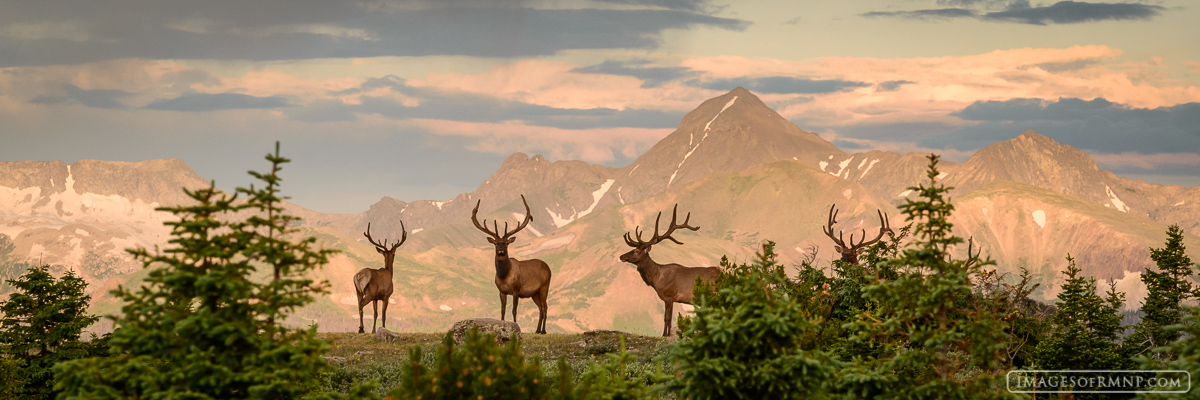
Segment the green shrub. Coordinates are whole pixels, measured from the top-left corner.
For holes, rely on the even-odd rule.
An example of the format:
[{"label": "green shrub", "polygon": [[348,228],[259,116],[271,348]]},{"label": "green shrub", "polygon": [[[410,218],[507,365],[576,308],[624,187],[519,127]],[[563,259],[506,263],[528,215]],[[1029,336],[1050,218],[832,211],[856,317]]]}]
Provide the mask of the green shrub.
[{"label": "green shrub", "polygon": [[706,285],[699,285],[696,290],[698,300],[695,316],[681,326],[683,336],[671,357],[677,364],[676,377],[667,382],[667,389],[681,398],[696,399],[783,399],[819,396],[831,373],[829,357],[823,352],[803,349],[803,342],[817,330],[814,319],[804,308],[807,299],[799,299],[782,289],[792,286],[783,269],[776,261],[773,243],[767,242],[754,265],[730,265],[725,261],[722,278],[718,279],[716,292],[710,292]]},{"label": "green shrub", "polygon": [[98,317],[87,314],[86,309],[91,298],[86,293],[87,283],[69,270],[59,279],[49,273],[49,266],[41,266],[30,269],[21,277],[8,283],[17,289],[0,307],[3,317],[0,321],[0,345],[7,358],[19,360],[22,366],[14,371],[10,360],[6,360],[6,372],[20,371],[17,380],[25,382],[19,392],[23,398],[36,399],[49,399],[55,396],[53,367],[55,363],[88,356],[99,340],[91,345],[80,341],[82,330],[97,321]]},{"label": "green shrub", "polygon": [[422,363],[423,349],[418,346],[411,348],[408,365],[404,365],[400,385],[387,394],[395,399],[434,400],[439,399],[539,399],[546,398],[551,386],[542,376],[540,361],[537,357],[527,361],[520,350],[519,341],[512,341],[506,346],[497,345],[493,335],[481,335],[473,328],[460,346],[456,346],[451,334],[447,333],[437,351],[437,359],[432,369]]}]

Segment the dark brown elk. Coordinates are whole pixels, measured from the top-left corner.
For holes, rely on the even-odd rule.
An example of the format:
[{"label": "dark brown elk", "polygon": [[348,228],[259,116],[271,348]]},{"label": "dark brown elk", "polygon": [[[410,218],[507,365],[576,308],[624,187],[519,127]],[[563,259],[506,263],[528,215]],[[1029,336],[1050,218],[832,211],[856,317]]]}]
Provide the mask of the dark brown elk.
[{"label": "dark brown elk", "polygon": [[877,237],[869,241],[865,241],[867,236],[865,229],[862,230],[862,235],[857,243],[854,242],[854,237],[853,232],[850,236],[849,245],[843,240],[843,232],[839,231],[836,237],[833,234],[833,225],[837,223],[836,218],[838,211],[835,204],[831,206],[827,225],[823,229],[824,233],[835,242],[835,251],[841,255],[841,261],[853,264],[857,264],[859,255],[864,248],[873,244],[881,240],[885,233],[892,235],[887,215],[877,210],[881,223]]},{"label": "dark brown elk", "polygon": [[635,265],[644,282],[655,290],[658,296],[665,304],[664,327],[663,336],[670,336],[673,316],[673,303],[692,304],[695,281],[698,276],[711,285],[721,273],[718,267],[685,267],[678,264],[660,264],[651,259],[650,252],[652,246],[664,240],[669,240],[678,244],[683,244],[671,236],[679,227],[695,231],[700,227],[689,226],[690,212],[682,224],[677,224],[677,204],[673,210],[671,223],[665,233],[659,235],[659,222],[661,211],[656,218],[653,236],[648,240],[642,240],[640,227],[635,227],[635,234],[633,238],[628,232],[624,236],[625,242],[632,250],[620,256],[620,260]]},{"label": "dark brown elk", "polygon": [[401,221],[402,231],[402,238],[388,247],[386,239],[381,243],[374,240],[370,234],[370,222],[364,235],[368,240],[384,258],[384,267],[380,269],[363,268],[354,275],[354,282],[360,315],[360,324],[359,333],[364,333],[363,314],[363,309],[368,303],[372,305],[373,311],[373,323],[372,334],[376,329],[376,317],[379,317],[377,302],[382,302],[382,326],[386,328],[386,316],[389,298],[393,292],[393,266],[396,249],[405,242],[407,234]]},{"label": "dark brown elk", "polygon": [[551,270],[546,263],[538,259],[518,260],[509,256],[508,247],[516,239],[513,235],[525,228],[533,218],[523,194],[522,200],[526,209],[526,217],[513,231],[509,231],[507,220],[502,235],[497,223],[494,219],[492,231],[486,228],[486,219],[482,224],[476,219],[481,199],[473,209],[471,218],[476,228],[489,235],[488,241],[495,245],[495,283],[499,291],[501,303],[501,320],[505,319],[507,296],[511,295],[513,299],[512,313],[513,321],[517,321],[517,308],[519,298],[532,298],[539,310],[539,319],[535,333],[546,334],[545,322],[547,317],[547,299],[551,276]]}]

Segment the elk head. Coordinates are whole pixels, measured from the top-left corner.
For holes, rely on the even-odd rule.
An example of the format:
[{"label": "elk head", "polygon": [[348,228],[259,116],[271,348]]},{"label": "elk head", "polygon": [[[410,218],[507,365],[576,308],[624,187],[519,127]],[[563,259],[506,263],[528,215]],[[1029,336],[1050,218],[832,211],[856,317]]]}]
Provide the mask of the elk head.
[{"label": "elk head", "polygon": [[697,231],[700,227],[689,226],[687,221],[690,221],[690,211],[685,217],[685,221],[681,224],[677,224],[677,209],[678,205],[676,204],[673,209],[671,222],[666,232],[661,235],[659,233],[659,222],[662,212],[659,212],[656,218],[654,232],[650,240],[642,240],[640,227],[635,227],[635,236],[633,237],[627,232],[624,236],[625,241],[628,246],[633,247],[632,250],[620,256],[620,260],[626,262],[634,264],[639,264],[648,257],[652,246],[664,240],[669,240],[678,244],[683,244],[671,236],[676,229],[681,228]]},{"label": "elk head", "polygon": [[368,242],[375,246],[377,252],[384,256],[385,268],[389,269],[392,267],[397,248],[406,241],[407,232],[402,221],[401,220],[402,232],[402,236],[400,240],[389,246],[387,239],[383,239],[382,243],[378,242],[371,237],[370,230],[370,222],[364,235],[368,240]]},{"label": "elk head", "polygon": [[831,205],[829,216],[827,224],[823,229],[824,233],[835,242],[835,251],[841,254],[841,260],[848,263],[856,264],[858,261],[858,256],[862,249],[879,241],[885,233],[892,235],[887,215],[877,210],[881,223],[877,237],[869,241],[865,239],[867,235],[865,229],[862,231],[862,235],[857,243],[854,242],[854,237],[853,232],[850,236],[849,245],[843,239],[843,232],[839,231],[836,237],[833,234],[833,225],[837,223],[836,218],[838,212],[835,205]]},{"label": "elk head", "polygon": [[515,241],[513,235],[525,228],[533,218],[528,205],[523,195],[521,195],[522,201],[526,209],[526,218],[512,231],[508,231],[508,222],[506,221],[503,235],[499,234],[498,222],[493,219],[493,229],[489,230],[486,226],[486,218],[481,225],[477,217],[477,213],[481,200],[477,201],[477,204],[472,212],[472,221],[476,228],[490,235],[486,240],[495,245],[497,263],[507,261],[508,257],[507,246]]}]

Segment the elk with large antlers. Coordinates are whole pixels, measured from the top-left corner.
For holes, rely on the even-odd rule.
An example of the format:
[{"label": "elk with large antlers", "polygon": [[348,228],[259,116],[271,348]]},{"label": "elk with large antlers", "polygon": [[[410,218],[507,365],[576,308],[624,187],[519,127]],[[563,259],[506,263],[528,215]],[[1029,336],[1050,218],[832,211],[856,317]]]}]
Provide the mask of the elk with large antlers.
[{"label": "elk with large antlers", "polygon": [[689,226],[690,211],[682,224],[677,224],[677,205],[675,205],[670,225],[666,232],[660,235],[658,230],[661,211],[656,218],[654,234],[648,241],[641,238],[640,227],[635,227],[635,234],[633,238],[628,232],[624,236],[625,242],[632,250],[620,256],[620,260],[635,265],[644,282],[655,290],[658,296],[665,304],[664,327],[663,336],[670,336],[673,314],[673,303],[691,304],[693,300],[693,291],[697,276],[712,285],[720,274],[720,269],[716,267],[685,267],[678,264],[659,264],[651,259],[650,252],[652,246],[664,240],[669,240],[678,244],[683,244],[671,236],[679,227],[695,231],[700,227]]},{"label": "elk with large antlers", "polygon": [[858,260],[858,256],[864,248],[878,242],[886,233],[890,235],[893,234],[890,228],[887,215],[877,210],[881,223],[877,237],[869,241],[866,241],[866,231],[862,229],[862,235],[858,243],[854,243],[853,232],[850,236],[849,247],[843,240],[843,232],[839,231],[836,237],[833,234],[833,225],[837,223],[836,218],[838,211],[835,204],[831,206],[827,225],[823,229],[824,233],[835,242],[835,251],[841,255],[841,260],[846,263],[857,264]]},{"label": "elk with large antlers", "polygon": [[551,276],[551,270],[546,263],[538,259],[518,260],[509,256],[508,247],[516,239],[513,235],[525,228],[533,218],[525,198],[521,195],[526,211],[526,217],[513,231],[509,232],[507,220],[502,236],[499,232],[498,223],[493,221],[493,230],[486,229],[486,219],[482,224],[476,219],[481,199],[473,209],[471,218],[476,228],[489,235],[488,241],[495,245],[495,283],[499,291],[501,303],[501,319],[504,321],[508,295],[513,296],[512,316],[515,323],[517,319],[517,307],[519,298],[532,298],[539,310],[539,319],[535,333],[546,334],[545,322],[547,317],[547,299]]},{"label": "elk with large antlers", "polygon": [[376,329],[376,318],[379,316],[377,302],[382,303],[382,326],[386,329],[386,314],[388,306],[388,301],[393,291],[393,264],[397,248],[405,242],[407,233],[401,221],[402,238],[388,247],[386,238],[381,243],[374,240],[370,235],[370,222],[364,235],[367,239],[384,258],[384,267],[380,269],[365,268],[357,272],[353,277],[360,314],[360,324],[359,333],[364,333],[363,310],[366,304],[371,304],[373,309],[373,323],[372,334]]}]

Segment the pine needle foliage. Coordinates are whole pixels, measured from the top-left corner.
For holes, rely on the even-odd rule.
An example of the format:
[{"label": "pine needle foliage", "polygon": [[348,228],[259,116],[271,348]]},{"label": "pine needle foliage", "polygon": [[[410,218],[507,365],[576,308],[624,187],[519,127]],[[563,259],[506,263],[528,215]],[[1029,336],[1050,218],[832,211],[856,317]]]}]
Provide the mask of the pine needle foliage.
[{"label": "pine needle foliage", "polygon": [[[1156,263],[1157,271],[1148,269],[1142,273],[1141,280],[1146,285],[1148,293],[1141,307],[1144,317],[1134,328],[1134,332],[1124,341],[1123,345],[1128,353],[1135,356],[1142,355],[1155,348],[1168,345],[1182,337],[1179,330],[1166,330],[1167,327],[1180,324],[1185,313],[1184,302],[1195,297],[1195,288],[1192,283],[1194,265],[1186,254],[1186,248],[1183,242],[1183,233],[1178,225],[1171,225],[1167,231],[1167,239],[1163,248],[1150,248],[1151,258]],[[1161,363],[1173,357],[1169,353],[1150,353],[1149,355]]]},{"label": "pine needle foliage", "polygon": [[930,182],[908,188],[920,195],[918,200],[909,200],[900,207],[910,223],[915,223],[914,239],[897,257],[879,263],[875,270],[895,273],[894,279],[878,279],[864,289],[864,297],[879,307],[863,314],[847,327],[856,331],[855,341],[885,346],[887,351],[878,357],[857,359],[854,365],[843,370],[839,389],[852,396],[866,398],[911,399],[931,398],[954,399],[1004,397],[1009,394],[995,387],[995,377],[989,373],[1001,360],[1001,351],[1005,346],[1002,327],[991,299],[973,293],[973,278],[981,273],[980,266],[990,264],[976,259],[953,260],[952,249],[964,241],[951,233],[949,218],[954,208],[946,196],[950,188],[937,183],[939,157],[931,154],[927,176]]},{"label": "pine needle foliage", "polygon": [[3,317],[0,321],[0,342],[5,358],[6,382],[22,381],[19,397],[31,399],[53,399],[54,374],[51,368],[57,362],[89,356],[89,346],[79,340],[83,330],[99,319],[85,312],[92,297],[86,294],[87,283],[69,270],[60,278],[56,278],[50,273],[49,266],[33,267],[20,277],[9,282],[16,290],[0,307]]},{"label": "pine needle foliage", "polygon": [[388,393],[391,398],[398,399],[431,400],[444,399],[540,399],[547,398],[551,386],[542,376],[540,361],[536,356],[527,361],[520,349],[518,340],[514,340],[503,346],[497,344],[493,334],[483,335],[473,328],[461,345],[456,345],[451,334],[447,333],[437,350],[437,359],[432,369],[421,363],[423,350],[419,345],[410,349],[409,364],[402,375],[400,385]]},{"label": "pine needle foliage", "polygon": [[1050,319],[1051,327],[1047,337],[1038,344],[1034,352],[1037,368],[1051,370],[1113,370],[1130,369],[1134,364],[1122,353],[1118,340],[1122,329],[1120,312],[1125,294],[1116,292],[1113,283],[1104,297],[1097,293],[1096,278],[1079,276],[1081,269],[1076,265],[1074,259],[1067,255],[1068,267],[1063,273],[1067,279],[1062,285],[1057,304],[1057,313]]},{"label": "pine needle foliage", "polygon": [[[111,341],[113,356],[64,362],[55,368],[63,398],[250,399],[292,399],[307,394],[314,379],[326,365],[321,356],[329,345],[317,339],[315,326],[305,329],[289,328],[280,323],[297,308],[313,301],[314,296],[327,293],[327,285],[304,277],[325,264],[332,250],[318,249],[312,236],[293,241],[295,217],[284,214],[279,190],[281,165],[290,161],[280,155],[278,142],[274,153],[265,157],[271,164],[270,173],[250,173],[264,183],[262,188],[238,188],[235,195],[221,192],[214,187],[185,192],[195,204],[160,208],[175,215],[180,220],[166,223],[172,230],[169,249],[152,252],[142,248],[128,250],[151,271],[139,287],[120,287],[111,293],[125,303],[120,316],[111,317],[116,325]],[[255,277],[260,270],[270,276]],[[355,396],[370,396],[359,390]]]},{"label": "pine needle foliage", "polygon": [[790,295],[788,288],[792,287],[783,267],[777,262],[773,242],[767,242],[753,264],[732,265],[725,259],[722,264],[722,277],[718,279],[715,292],[711,292],[708,285],[698,284],[695,290],[698,300],[695,315],[683,329],[681,340],[671,355],[676,364],[678,376],[665,384],[678,398],[699,399],[786,399],[819,397],[831,373],[831,360],[824,352],[804,350],[804,341],[815,336],[817,330],[815,318],[803,308],[809,300]]}]

